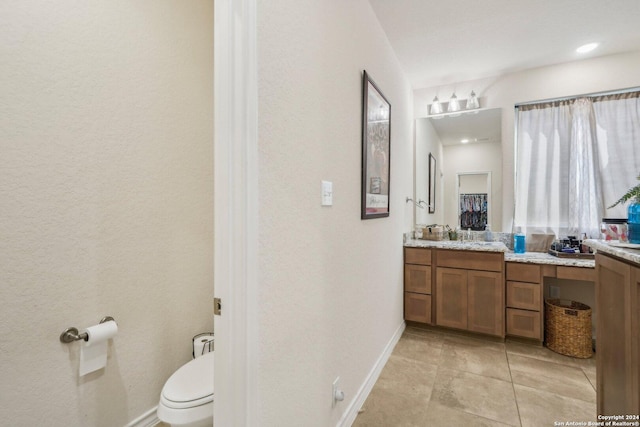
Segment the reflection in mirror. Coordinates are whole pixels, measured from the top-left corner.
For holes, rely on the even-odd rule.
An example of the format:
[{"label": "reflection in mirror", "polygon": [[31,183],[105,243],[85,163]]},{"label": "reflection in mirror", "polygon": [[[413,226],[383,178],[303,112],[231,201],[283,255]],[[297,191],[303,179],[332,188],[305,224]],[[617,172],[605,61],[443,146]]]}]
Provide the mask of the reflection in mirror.
[{"label": "reflection in mirror", "polygon": [[457,225],[463,230],[470,229],[474,231],[483,231],[487,225],[492,225],[489,220],[490,216],[491,202],[491,172],[465,172],[456,174],[457,179],[458,197],[458,221]]},{"label": "reflection in mirror", "polygon": [[[427,209],[416,208],[414,213],[415,223],[420,224],[448,224],[452,227],[459,225],[459,201],[457,183],[457,174],[482,171],[491,173],[492,186],[488,197],[491,201],[487,220],[494,231],[502,231],[502,181],[501,108],[476,110],[473,114],[464,114],[454,117],[447,116],[436,119],[425,117],[416,120],[416,135],[414,181],[414,199],[429,201],[429,153],[433,155],[436,161],[436,175],[435,206],[439,206],[434,213],[429,213]],[[469,141],[463,143],[464,138]]]}]

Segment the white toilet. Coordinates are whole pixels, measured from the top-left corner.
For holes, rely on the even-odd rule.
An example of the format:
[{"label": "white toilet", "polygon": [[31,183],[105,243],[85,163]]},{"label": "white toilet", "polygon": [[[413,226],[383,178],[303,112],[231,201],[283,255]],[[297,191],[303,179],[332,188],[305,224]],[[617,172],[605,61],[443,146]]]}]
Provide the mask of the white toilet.
[{"label": "white toilet", "polygon": [[158,419],[172,426],[191,427],[211,427],[213,423],[214,377],[214,352],[212,351],[185,364],[172,374],[163,387],[157,411]]}]

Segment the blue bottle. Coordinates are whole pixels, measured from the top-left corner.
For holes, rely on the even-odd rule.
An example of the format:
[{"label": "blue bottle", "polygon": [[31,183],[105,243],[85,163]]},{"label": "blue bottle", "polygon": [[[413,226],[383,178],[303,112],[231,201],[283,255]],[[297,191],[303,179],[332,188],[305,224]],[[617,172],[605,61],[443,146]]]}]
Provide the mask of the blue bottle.
[{"label": "blue bottle", "polygon": [[628,210],[628,239],[630,243],[636,244],[640,244],[640,203],[634,202],[629,205]]},{"label": "blue bottle", "polygon": [[521,231],[520,227],[518,227],[516,232],[514,235],[514,253],[521,254],[525,253],[526,249],[525,236]]}]

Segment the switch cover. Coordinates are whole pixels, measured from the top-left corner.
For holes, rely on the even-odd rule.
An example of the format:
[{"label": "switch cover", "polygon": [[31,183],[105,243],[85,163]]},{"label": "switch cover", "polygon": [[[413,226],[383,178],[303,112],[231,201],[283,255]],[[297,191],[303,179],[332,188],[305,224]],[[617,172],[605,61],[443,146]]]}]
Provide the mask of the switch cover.
[{"label": "switch cover", "polygon": [[332,182],[326,181],[322,181],[322,186],[321,190],[322,198],[322,206],[332,206],[333,202],[332,203],[333,195],[332,186]]}]

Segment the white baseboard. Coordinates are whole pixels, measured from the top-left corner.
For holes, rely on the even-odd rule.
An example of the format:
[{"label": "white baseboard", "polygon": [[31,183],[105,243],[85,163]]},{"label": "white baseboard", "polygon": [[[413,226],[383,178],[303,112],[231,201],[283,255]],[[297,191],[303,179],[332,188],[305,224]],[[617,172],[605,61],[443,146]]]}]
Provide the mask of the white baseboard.
[{"label": "white baseboard", "polygon": [[352,425],[356,418],[360,409],[374,386],[382,370],[389,358],[395,346],[399,340],[406,326],[405,322],[403,321],[387,344],[384,350],[374,365],[349,406],[335,427],[348,427]]},{"label": "white baseboard", "polygon": [[157,406],[156,406],[146,412],[134,420],[129,423],[126,427],[151,427],[155,426],[160,423],[160,421],[157,416]]}]

